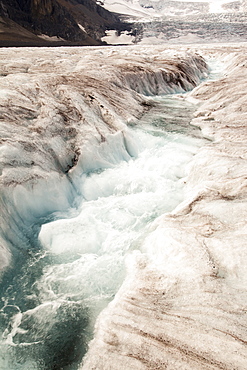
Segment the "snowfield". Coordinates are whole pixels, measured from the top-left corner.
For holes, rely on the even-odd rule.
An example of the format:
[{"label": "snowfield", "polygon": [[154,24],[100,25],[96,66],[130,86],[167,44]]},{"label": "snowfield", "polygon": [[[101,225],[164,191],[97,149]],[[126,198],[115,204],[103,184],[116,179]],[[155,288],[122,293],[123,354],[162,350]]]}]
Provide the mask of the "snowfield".
[{"label": "snowfield", "polygon": [[[128,163],[138,156],[138,140],[129,127],[138,127],[139,119],[155,107],[155,95],[176,93],[179,100],[195,106],[195,113],[190,125],[201,128],[203,139],[195,145],[182,140],[184,151],[182,157],[187,154],[186,171],[181,171],[182,159],[173,175],[183,186],[183,194],[174,207],[152,219],[144,234],[138,238],[138,248],[130,248],[124,259],[126,270],[121,287],[97,319],[94,337],[80,368],[105,370],[148,369],[246,369],[247,355],[246,307],[247,257],[247,154],[246,150],[247,86],[246,44],[175,45],[113,47],[0,49],[1,144],[0,151],[1,176],[0,265],[2,273],[2,292],[10,274],[15,275],[30,254],[43,248],[46,254],[50,247],[54,256],[60,253],[60,246],[64,245],[68,262],[66,275],[62,269],[55,284],[60,286],[77,278],[70,270],[80,259],[83,251],[75,246],[77,239],[66,249],[76,232],[73,227],[82,227],[79,237],[84,239],[86,234],[94,235],[95,218],[90,223],[90,229],[83,230],[87,222],[78,218],[67,237],[64,232],[72,217],[77,217],[82,200],[93,201],[97,188],[103,188],[105,170],[113,169],[120,163]],[[9,353],[29,345],[26,323],[33,314],[35,325],[51,325],[47,318],[50,313],[55,317],[57,310],[66,300],[60,289],[52,290],[51,275],[60,268],[62,262],[58,261],[32,285],[33,296],[41,283],[47,286],[37,305],[22,310],[4,296],[0,312],[5,321],[8,313],[10,318],[6,325],[2,324],[1,354],[0,365],[10,367]],[[22,369],[45,369],[31,357],[15,363],[15,368]],[[207,63],[222,63],[221,78],[208,79]],[[124,230],[129,219],[119,219],[112,213],[105,212],[104,218],[110,218]],[[83,283],[84,276],[79,265],[75,270],[81,277],[76,286],[78,296]],[[90,266],[94,265],[97,253],[94,249]],[[123,191],[115,174],[118,192]],[[105,195],[100,193],[99,200],[103,203]],[[107,262],[104,271],[111,268],[111,263]],[[78,255],[74,261],[69,260],[72,254]],[[68,306],[72,299],[67,291]],[[58,240],[57,230],[64,235]],[[106,232],[97,225],[102,236]],[[140,209],[145,199],[140,197]],[[35,316],[39,310],[44,316]],[[99,173],[100,177],[89,177]]]},{"label": "snowfield", "polygon": [[127,22],[132,23],[132,32],[120,32],[116,30],[107,30],[105,36],[101,39],[108,44],[132,44],[155,45],[167,43],[172,44],[187,44],[198,43],[202,44],[217,43],[232,43],[247,42],[246,36],[247,32],[246,25],[246,12],[247,8],[245,0],[216,0],[212,1],[188,0],[106,0],[101,3],[106,9],[119,14],[120,18]]},{"label": "snowfield", "polygon": [[142,20],[149,20],[153,18],[157,18],[171,16],[179,16],[181,17],[191,15],[197,15],[209,13],[221,13],[245,11],[246,9],[246,5],[244,0],[240,1],[236,0],[212,0],[208,1],[192,0],[120,0],[104,0],[103,3],[104,7],[110,11],[131,17]]}]

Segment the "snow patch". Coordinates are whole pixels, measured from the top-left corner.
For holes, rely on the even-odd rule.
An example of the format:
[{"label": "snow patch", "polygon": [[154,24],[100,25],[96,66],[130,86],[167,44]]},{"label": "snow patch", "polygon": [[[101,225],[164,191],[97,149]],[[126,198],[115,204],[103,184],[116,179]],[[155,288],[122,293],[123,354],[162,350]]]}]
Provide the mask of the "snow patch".
[{"label": "snow patch", "polygon": [[105,36],[100,39],[108,44],[114,45],[127,44],[133,44],[135,37],[129,34],[128,31],[123,31],[119,36],[118,31],[113,30],[110,30],[106,31],[106,36]]},{"label": "snow patch", "polygon": [[39,35],[37,35],[39,38],[50,41],[55,41],[53,42],[60,41],[66,41],[62,38],[57,36],[50,36],[43,34]]},{"label": "snow patch", "polygon": [[84,28],[81,24],[78,23],[79,28],[85,33],[87,33],[86,28],[85,30],[85,26]]}]

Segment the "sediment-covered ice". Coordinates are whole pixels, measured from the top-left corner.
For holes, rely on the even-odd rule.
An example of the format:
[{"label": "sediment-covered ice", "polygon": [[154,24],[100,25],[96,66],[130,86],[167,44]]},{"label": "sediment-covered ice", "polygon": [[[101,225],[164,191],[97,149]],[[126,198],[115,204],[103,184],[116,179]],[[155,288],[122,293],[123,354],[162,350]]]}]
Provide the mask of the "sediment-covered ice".
[{"label": "sediment-covered ice", "polygon": [[[1,49],[1,72],[0,83],[1,105],[1,269],[5,269],[3,284],[10,278],[11,286],[2,290],[13,292],[10,300],[5,296],[0,312],[6,326],[2,338],[2,364],[10,367],[9,358],[23,370],[50,368],[59,362],[61,368],[67,366],[81,356],[78,348],[95,322],[88,322],[88,310],[94,318],[105,305],[96,323],[95,334],[81,368],[90,369],[245,369],[247,357],[246,308],[246,129],[246,76],[246,45],[204,46],[171,47],[83,48],[35,49]],[[145,120],[138,129],[137,119],[156,105],[152,95],[192,90],[207,74],[206,64],[198,54],[220,60],[226,65],[224,76],[215,81],[206,81],[185,96],[177,96],[178,100],[198,105],[192,125],[199,127],[207,140],[175,134],[176,140],[167,138],[164,128],[151,128]],[[27,263],[31,274],[20,267],[37,250],[35,258],[46,261],[36,272],[34,259]],[[12,297],[21,295],[25,287],[30,293],[25,304],[15,304]],[[72,324],[73,333],[57,340],[57,329],[66,332]],[[30,355],[25,359],[25,346],[30,348]],[[10,266],[12,275],[17,273],[17,280],[9,277]],[[106,197],[116,207],[110,209]],[[140,235],[140,229],[148,221],[148,225]],[[38,363],[37,359],[46,357],[46,361]],[[15,284],[21,289],[15,294]]]},{"label": "sediment-covered ice", "polygon": [[[242,51],[229,47],[224,48],[218,47],[214,50],[214,55],[228,63],[224,77],[218,80],[203,83],[192,92],[189,98],[203,101],[192,123],[202,128],[202,132],[213,141],[202,147],[192,162],[186,181],[187,198],[172,212],[156,220],[153,225],[153,231],[145,238],[140,251],[132,254],[127,261],[127,277],[115,298],[101,314],[97,322],[95,338],[92,342],[84,364],[83,369],[235,369],[245,369],[247,357],[246,341],[247,337],[246,326],[246,239],[246,152],[245,148],[246,90],[246,68],[244,46]],[[223,51],[236,52],[226,58]],[[201,52],[207,54],[206,47]]]},{"label": "sediment-covered ice", "polygon": [[[1,77],[0,81],[1,99],[1,201],[1,234],[3,238],[3,249],[30,248],[30,243],[34,243],[40,225],[54,213],[64,211],[75,205],[78,194],[77,180],[81,173],[111,166],[122,160],[126,160],[135,155],[135,146],[132,142],[125,122],[135,121],[149,106],[148,100],[143,95],[171,92],[179,92],[193,88],[206,73],[206,64],[200,56],[180,54],[175,51],[160,50],[156,55],[149,56],[149,50],[131,48],[127,51],[110,48],[96,49],[63,48],[59,49],[34,49],[1,49]],[[7,253],[2,261],[6,260]]]}]

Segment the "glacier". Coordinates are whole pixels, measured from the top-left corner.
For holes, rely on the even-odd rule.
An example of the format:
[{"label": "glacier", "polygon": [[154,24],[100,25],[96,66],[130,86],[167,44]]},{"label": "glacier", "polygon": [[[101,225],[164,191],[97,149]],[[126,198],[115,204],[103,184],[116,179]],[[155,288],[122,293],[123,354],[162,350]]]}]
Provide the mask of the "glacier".
[{"label": "glacier", "polygon": [[183,17],[202,14],[213,13],[242,12],[246,11],[246,5],[245,0],[216,0],[212,1],[200,0],[139,0],[132,1],[128,0],[119,0],[115,1],[109,0],[103,0],[102,5],[108,10],[119,14],[123,17],[130,17],[134,20],[146,20],[170,16],[174,17],[178,16]]},{"label": "glacier", "polygon": [[[62,368],[105,369],[244,369],[246,361],[246,245],[246,163],[245,146],[246,88],[246,44],[218,45],[101,47],[79,48],[1,49],[0,69],[1,121],[1,236],[2,305],[0,309],[1,323],[1,368],[28,369]],[[209,80],[205,61],[218,60],[225,66],[223,75]],[[169,115],[177,111],[178,120]]]},{"label": "glacier", "polygon": [[234,369],[244,369],[246,365],[246,327],[245,323],[246,291],[246,183],[245,178],[246,162],[244,138],[245,132],[244,123],[246,115],[246,93],[243,85],[246,75],[245,55],[236,46],[218,46],[210,51],[208,47],[200,48],[200,52],[217,56],[227,64],[224,77],[216,81],[208,81],[195,88],[187,98],[204,101],[195,114],[192,124],[200,127],[204,136],[212,139],[212,143],[203,146],[195,156],[186,180],[187,199],[177,206],[172,212],[158,218],[153,223],[153,230],[144,240],[140,251],[132,254],[127,261],[127,277],[114,299],[100,315],[97,322],[95,338],[91,343],[82,369],[127,369]]},{"label": "glacier", "polygon": [[190,44],[197,43],[201,44],[206,43],[230,43],[246,42],[246,0],[237,1],[221,0],[208,1],[194,0],[115,0],[104,0],[101,4],[107,9],[115,13],[118,13],[121,19],[130,24],[132,30],[120,32],[114,29],[107,29],[105,36],[100,39],[108,44],[133,44],[154,45],[167,43],[172,44]]}]

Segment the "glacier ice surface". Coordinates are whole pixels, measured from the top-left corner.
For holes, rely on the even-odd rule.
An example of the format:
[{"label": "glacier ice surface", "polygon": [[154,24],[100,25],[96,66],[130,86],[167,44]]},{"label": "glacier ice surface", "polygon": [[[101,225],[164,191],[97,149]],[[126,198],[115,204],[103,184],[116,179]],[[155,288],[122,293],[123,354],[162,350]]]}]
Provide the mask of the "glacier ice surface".
[{"label": "glacier ice surface", "polygon": [[[85,352],[84,343],[91,339],[95,316],[105,307],[97,320],[94,336],[82,367],[86,369],[143,369],[147,368],[194,369],[245,369],[246,359],[246,211],[246,132],[244,124],[246,116],[245,56],[246,45],[226,45],[177,47],[165,46],[148,47],[108,48],[81,48],[39,49],[39,53],[31,49],[1,49],[1,74],[0,83],[2,100],[1,171],[1,262],[6,271],[2,277],[3,299],[0,311],[2,322],[2,366],[23,369],[41,369],[59,363],[61,368],[79,360]],[[186,139],[183,124],[174,132],[173,123],[164,123],[169,117],[169,103],[162,123],[157,117],[155,128],[150,125],[148,113],[159,109],[152,94],[177,92],[177,103],[184,101],[186,108],[190,101],[198,105],[189,131],[192,138]],[[227,67],[224,75],[217,81],[206,81],[184,97],[179,93],[193,88],[206,74],[205,63],[192,52],[223,60]],[[204,142],[194,127],[200,127],[204,136],[210,139]],[[117,207],[108,209],[106,198]],[[145,111],[143,123],[136,124]],[[141,225],[147,226],[140,235]],[[134,182],[129,181],[130,172]]]}]

